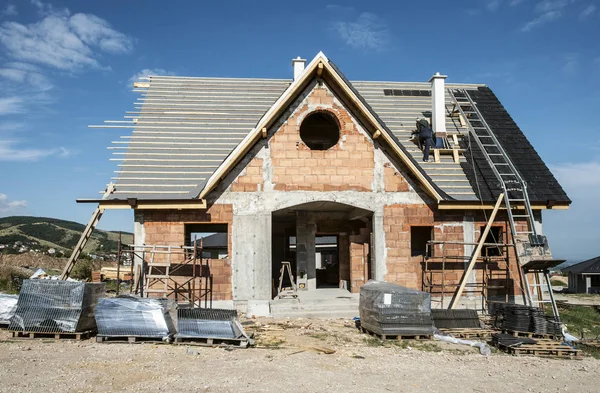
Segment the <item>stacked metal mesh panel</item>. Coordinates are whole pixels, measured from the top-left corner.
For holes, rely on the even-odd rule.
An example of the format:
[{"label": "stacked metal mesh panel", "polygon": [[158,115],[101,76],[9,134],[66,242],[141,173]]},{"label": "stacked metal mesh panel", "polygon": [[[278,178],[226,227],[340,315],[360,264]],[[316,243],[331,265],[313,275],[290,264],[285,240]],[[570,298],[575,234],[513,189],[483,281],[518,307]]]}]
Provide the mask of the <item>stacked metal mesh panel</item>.
[{"label": "stacked metal mesh panel", "polygon": [[533,307],[511,303],[504,303],[490,302],[488,306],[489,313],[493,318],[494,326],[501,329],[523,332],[530,332],[535,334],[562,335],[560,325],[555,321],[553,316],[547,315],[537,307]]},{"label": "stacked metal mesh panel", "polygon": [[94,310],[98,301],[105,293],[105,283],[87,283],[72,281],[48,280],[33,280],[24,280],[19,296],[15,313],[10,322],[9,330],[42,333],[66,333],[83,332],[96,329]]},{"label": "stacked metal mesh panel", "polygon": [[430,294],[385,282],[370,281],[360,288],[359,309],[361,327],[380,335],[433,335],[433,326],[431,318]]},{"label": "stacked metal mesh panel", "polygon": [[466,309],[462,310],[434,309],[431,312],[432,319],[435,327],[441,329],[480,328],[480,323],[479,318],[476,310],[470,310]]},{"label": "stacked metal mesh panel", "polygon": [[177,338],[206,338],[229,339],[239,339],[247,337],[243,329],[237,319],[237,313],[235,310],[215,309],[204,309],[197,308],[193,309],[178,309],[178,329]]},{"label": "stacked metal mesh panel", "polygon": [[18,299],[18,295],[0,294],[0,324],[4,325],[9,324],[10,320],[13,316],[16,310],[17,303]]},{"label": "stacked metal mesh panel", "polygon": [[101,299],[96,308],[95,315],[99,336],[118,337],[132,337],[161,338],[165,339],[176,333],[176,302],[166,299],[144,298],[127,295],[123,295],[113,298],[107,298]]}]

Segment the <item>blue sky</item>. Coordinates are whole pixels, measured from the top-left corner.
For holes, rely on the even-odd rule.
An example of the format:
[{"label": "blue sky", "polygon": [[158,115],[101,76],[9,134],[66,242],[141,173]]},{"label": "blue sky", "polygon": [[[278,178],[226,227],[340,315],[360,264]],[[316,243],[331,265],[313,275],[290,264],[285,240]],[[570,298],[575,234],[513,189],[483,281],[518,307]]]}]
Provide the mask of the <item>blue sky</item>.
[{"label": "blue sky", "polygon": [[[202,76],[292,78],[291,58],[301,56],[309,59],[322,50],[352,80],[426,81],[436,71],[449,75],[448,81],[487,83],[495,92],[575,202],[569,211],[547,212],[544,224],[555,256],[577,260],[600,255],[600,207],[596,200],[600,190],[600,122],[595,118],[600,107],[600,3],[596,0],[504,0],[339,2],[229,1],[79,1],[1,0],[0,5],[0,216],[19,214],[47,216],[86,222],[94,206],[75,204],[75,198],[95,198],[117,168],[106,147],[124,131],[116,129],[87,129],[87,125],[122,119],[125,111],[132,110],[137,94],[130,92],[132,77],[149,73]],[[100,228],[132,230],[132,213],[109,211],[102,219]]]}]

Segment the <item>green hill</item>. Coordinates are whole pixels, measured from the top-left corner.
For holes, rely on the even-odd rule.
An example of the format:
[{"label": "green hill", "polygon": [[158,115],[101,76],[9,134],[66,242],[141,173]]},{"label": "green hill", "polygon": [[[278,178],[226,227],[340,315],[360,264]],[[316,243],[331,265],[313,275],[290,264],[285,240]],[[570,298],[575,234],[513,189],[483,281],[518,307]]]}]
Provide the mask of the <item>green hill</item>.
[{"label": "green hill", "polygon": [[[51,218],[23,216],[0,217],[0,244],[11,245],[18,241],[30,247],[37,245],[41,248],[54,248],[68,254],[72,251],[86,226],[76,222]],[[83,252],[92,253],[109,253],[117,251],[118,232],[95,229]],[[122,242],[130,245],[133,241],[133,233],[122,232]]]}]

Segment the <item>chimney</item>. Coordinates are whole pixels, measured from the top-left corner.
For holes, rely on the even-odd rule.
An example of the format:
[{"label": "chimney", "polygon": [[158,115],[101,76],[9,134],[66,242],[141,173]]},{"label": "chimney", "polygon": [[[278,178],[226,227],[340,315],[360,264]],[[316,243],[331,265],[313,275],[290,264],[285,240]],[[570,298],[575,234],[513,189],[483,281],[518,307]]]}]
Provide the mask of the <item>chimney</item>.
[{"label": "chimney", "polygon": [[439,135],[445,136],[446,131],[445,88],[445,84],[444,80],[448,77],[445,75],[441,75],[437,71],[430,79],[432,94],[432,127],[438,136]]},{"label": "chimney", "polygon": [[300,75],[303,71],[305,67],[306,59],[302,59],[299,55],[297,58],[292,60],[292,63],[294,71],[294,80],[297,80]]}]

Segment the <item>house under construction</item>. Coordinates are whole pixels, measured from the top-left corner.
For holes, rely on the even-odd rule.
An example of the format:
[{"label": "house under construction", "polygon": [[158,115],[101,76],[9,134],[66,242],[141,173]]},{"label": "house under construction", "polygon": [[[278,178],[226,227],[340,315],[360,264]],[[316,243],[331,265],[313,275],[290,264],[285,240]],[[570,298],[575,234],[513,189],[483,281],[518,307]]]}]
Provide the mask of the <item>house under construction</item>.
[{"label": "house under construction", "polygon": [[[162,264],[162,270],[148,271],[150,250],[181,249],[197,244],[196,239],[218,234],[222,244],[217,252],[201,252],[200,261],[209,266],[210,273],[191,268],[193,278],[210,276],[212,299],[244,311],[251,307],[255,315],[268,315],[279,284],[282,262],[290,262],[294,285],[300,293],[338,287],[354,293],[371,278],[431,292],[440,306],[481,305],[490,298],[532,303],[544,289],[542,272],[559,261],[552,260],[542,229],[542,211],[548,209],[566,209],[572,203],[526,137],[487,85],[446,83],[446,76],[435,73],[428,82],[349,81],[335,64],[321,52],[307,64],[302,58],[293,59],[293,79],[223,78],[151,76],[135,84],[135,90],[141,94],[132,111],[126,112],[125,119],[98,126],[126,131],[110,148],[119,167],[104,197],[81,200],[99,205],[89,227],[91,231],[105,209],[135,209],[135,246],[146,249],[143,257],[138,252],[136,274],[141,281],[169,279],[169,266],[190,261],[189,254],[154,253],[153,264]],[[418,118],[427,119],[435,132],[436,141],[430,160],[425,163],[415,127]],[[176,295],[172,285],[166,284],[163,294]],[[145,288],[159,290],[158,284]]]}]

